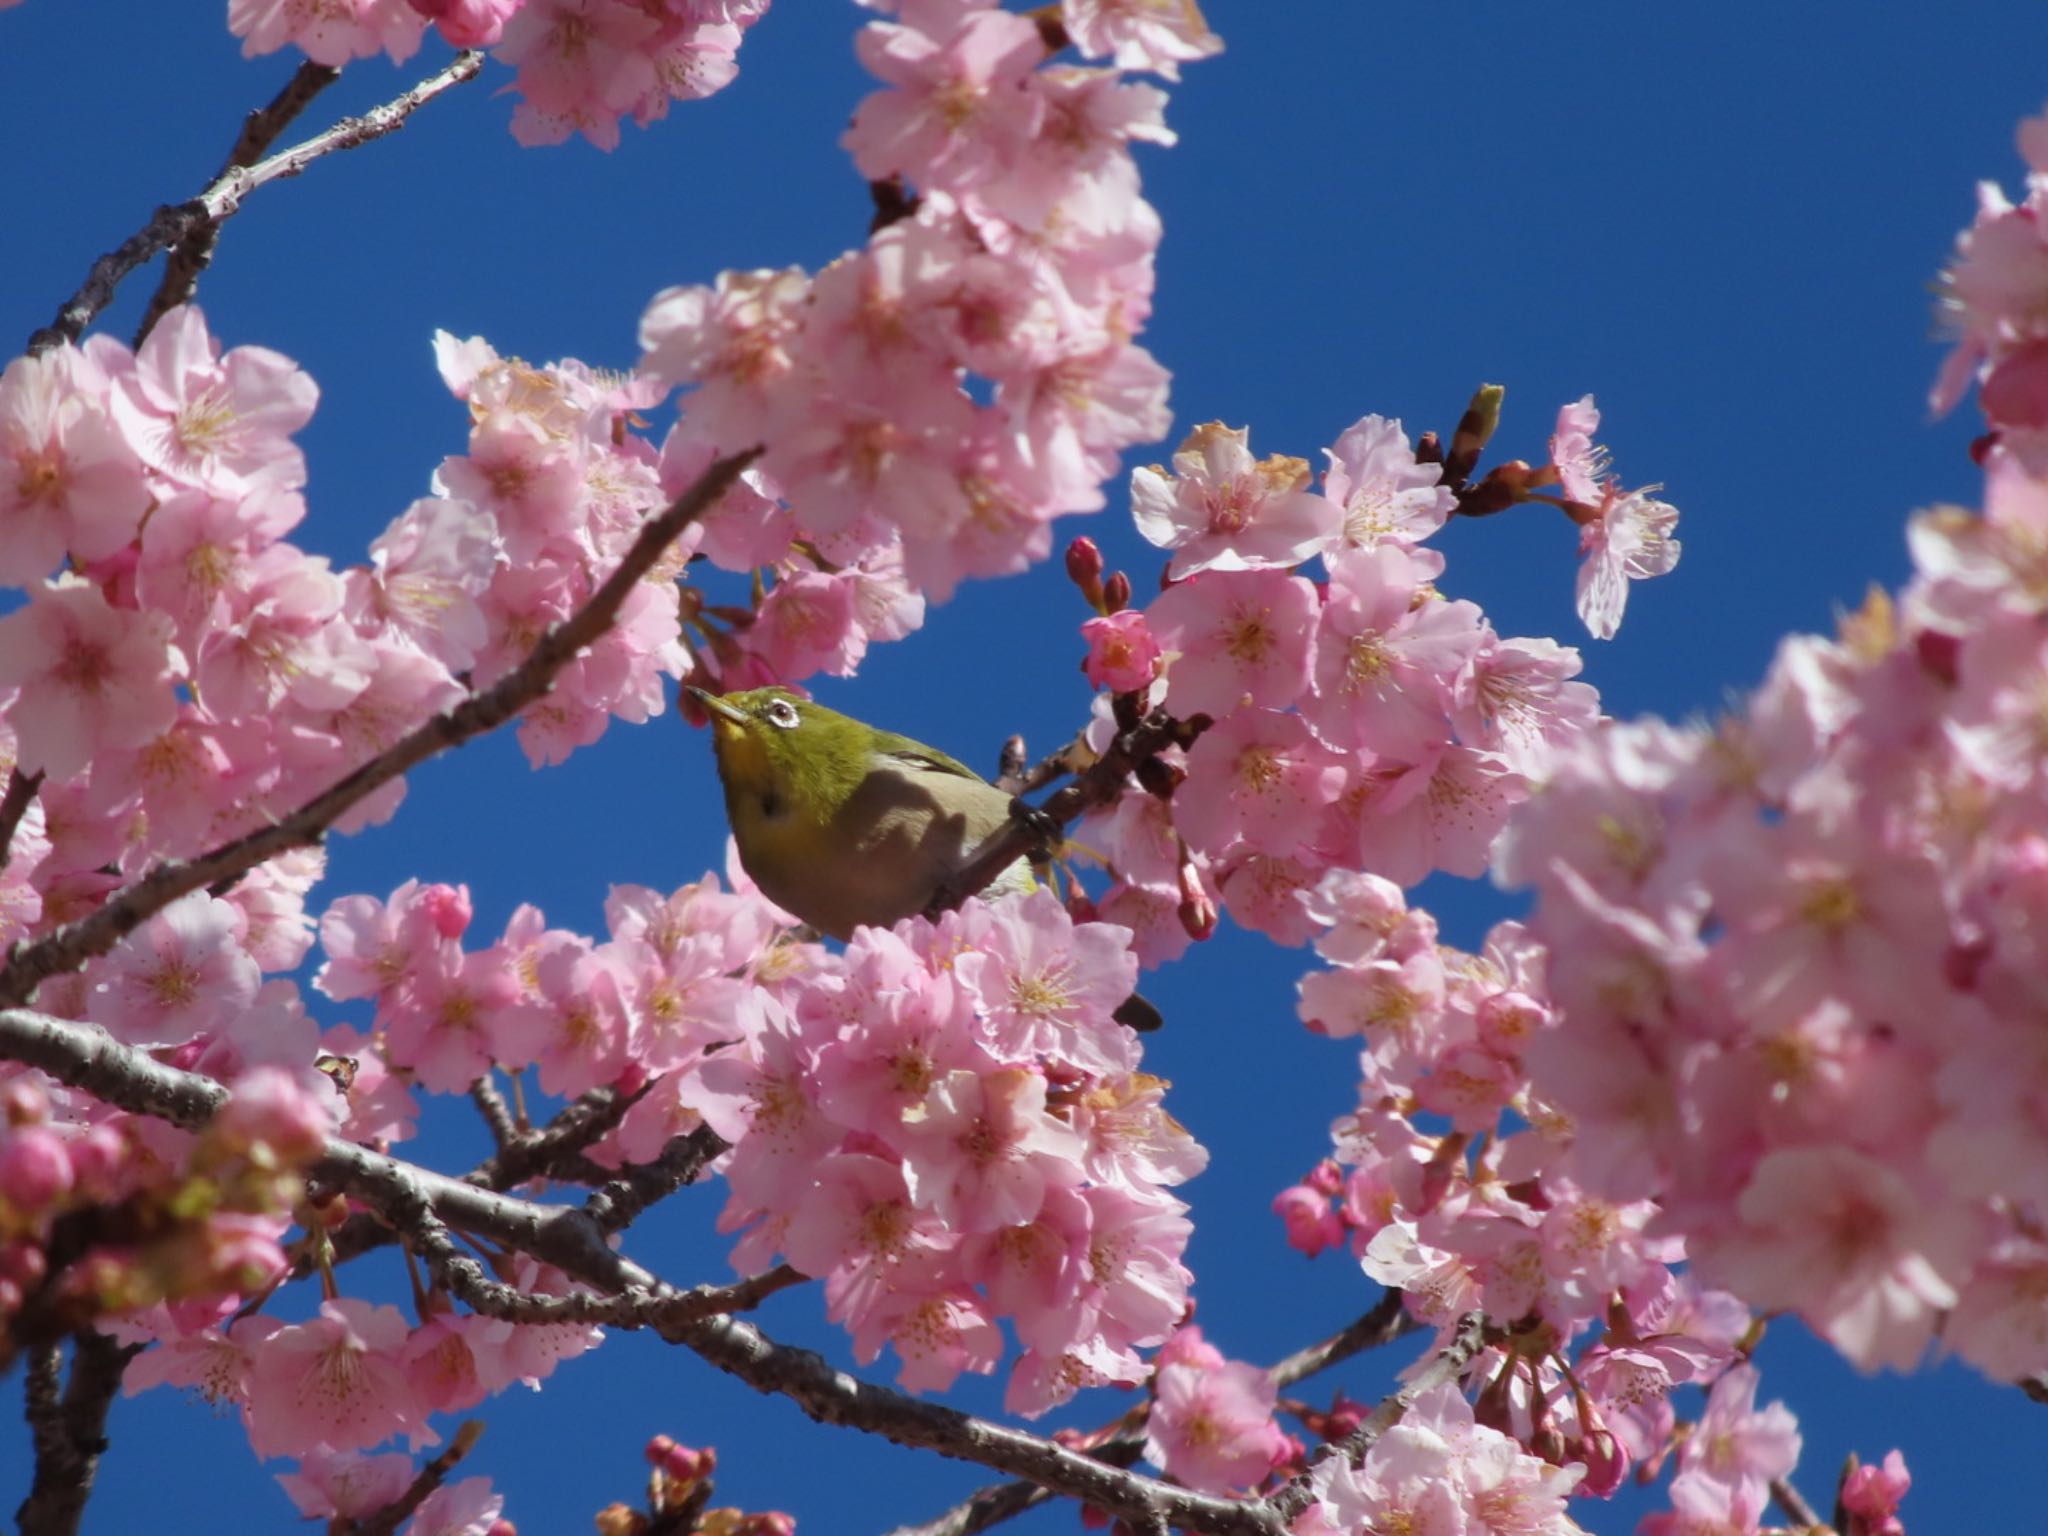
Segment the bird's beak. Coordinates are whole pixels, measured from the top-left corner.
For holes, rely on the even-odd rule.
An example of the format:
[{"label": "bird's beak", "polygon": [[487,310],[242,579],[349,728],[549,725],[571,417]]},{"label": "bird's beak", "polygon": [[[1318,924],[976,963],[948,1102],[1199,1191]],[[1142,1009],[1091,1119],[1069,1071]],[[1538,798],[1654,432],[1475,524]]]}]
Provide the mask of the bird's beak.
[{"label": "bird's beak", "polygon": [[689,686],[687,690],[714,718],[714,722],[736,727],[745,726],[747,719],[745,713],[722,698],[697,687]]}]

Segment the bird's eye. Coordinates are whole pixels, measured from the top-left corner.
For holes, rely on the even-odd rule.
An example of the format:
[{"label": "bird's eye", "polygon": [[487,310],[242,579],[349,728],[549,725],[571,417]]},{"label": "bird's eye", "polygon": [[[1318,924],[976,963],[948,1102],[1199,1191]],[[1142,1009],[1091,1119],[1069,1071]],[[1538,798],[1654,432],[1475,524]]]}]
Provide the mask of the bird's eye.
[{"label": "bird's eye", "polygon": [[764,718],[770,723],[782,729],[791,729],[799,724],[799,714],[795,706],[787,700],[777,699],[770,702],[764,711]]}]

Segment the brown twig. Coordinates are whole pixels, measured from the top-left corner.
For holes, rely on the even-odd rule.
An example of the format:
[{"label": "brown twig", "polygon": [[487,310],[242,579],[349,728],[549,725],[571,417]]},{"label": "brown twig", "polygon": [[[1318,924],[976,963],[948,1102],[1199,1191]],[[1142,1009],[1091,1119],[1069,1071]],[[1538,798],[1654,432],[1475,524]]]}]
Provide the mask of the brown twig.
[{"label": "brown twig", "polygon": [[21,1536],[75,1536],[93,1485],[100,1457],[106,1449],[105,1419],[125,1367],[142,1346],[122,1344],[89,1329],[75,1335],[69,1379],[60,1398],[57,1389],[59,1350],[54,1342],[31,1353],[25,1373],[26,1415],[36,1456],[31,1490],[16,1512]]},{"label": "brown twig", "polygon": [[1802,1531],[1827,1532],[1837,1529],[1823,1520],[1789,1481],[1783,1477],[1770,1480],[1769,1488],[1772,1499]]},{"label": "brown twig", "polygon": [[471,1084],[470,1095],[493,1138],[493,1142],[501,1155],[520,1137],[520,1132],[513,1119],[510,1109],[490,1076],[486,1074]]},{"label": "brown twig", "polygon": [[1320,1446],[1308,1459],[1303,1471],[1261,1503],[1285,1525],[1289,1525],[1313,1502],[1312,1477],[1315,1468],[1333,1456],[1344,1455],[1356,1466],[1384,1433],[1398,1423],[1416,1399],[1438,1385],[1458,1379],[1483,1345],[1485,1316],[1477,1310],[1464,1316],[1453,1336],[1416,1375],[1397,1392],[1383,1399],[1348,1437]]},{"label": "brown twig", "polygon": [[[289,124],[327,87],[340,77],[340,69],[305,60],[270,104],[250,112],[215,181],[236,169],[254,165]],[[170,249],[159,285],[149,303],[130,345],[139,348],[162,316],[172,308],[189,301],[195,295],[198,278],[210,262],[221,226],[218,220],[208,219]]]},{"label": "brown twig", "polygon": [[23,774],[18,766],[10,770],[6,791],[0,798],[0,870],[4,870],[10,858],[13,838],[34,799],[43,777],[43,773]]},{"label": "brown twig", "polygon": [[1294,1353],[1268,1369],[1277,1388],[1286,1388],[1354,1356],[1394,1341],[1422,1327],[1406,1309],[1404,1292],[1393,1288],[1370,1310],[1333,1337]]},{"label": "brown twig", "polygon": [[481,1420],[469,1420],[460,1426],[446,1449],[422,1467],[401,1497],[377,1512],[357,1521],[340,1521],[330,1525],[330,1530],[344,1533],[348,1536],[391,1536],[403,1522],[411,1517],[432,1493],[444,1483],[449,1473],[465,1458],[481,1437],[485,1427]]},{"label": "brown twig", "polygon": [[653,1162],[626,1167],[589,1197],[584,1204],[584,1212],[608,1233],[622,1230],[653,1204],[700,1178],[707,1166],[730,1146],[707,1125],[672,1138]]},{"label": "brown twig", "polygon": [[120,281],[160,251],[179,246],[232,215],[251,192],[273,180],[298,175],[315,160],[331,152],[355,147],[396,130],[420,105],[479,72],[483,56],[474,50],[464,52],[440,71],[388,103],[358,117],[345,119],[313,138],[251,166],[232,166],[196,197],[180,205],[159,207],[140,231],[94,263],[79,290],[61,305],[54,321],[31,336],[25,349],[33,355],[78,338],[89,323],[109,304]]},{"label": "brown twig", "polygon": [[91,914],[34,941],[17,945],[0,977],[0,1008],[25,1002],[44,978],[69,971],[106,951],[158,911],[185,894],[253,868],[289,849],[317,844],[332,823],[354,805],[421,762],[505,723],[547,692],[560,669],[607,630],[630,592],[682,530],[721,496],[760,452],[758,447],[713,462],[671,506],[650,519],[614,571],[573,616],[546,632],[521,664],[494,685],[429,720],[282,819],[196,857],[159,864]]},{"label": "brown twig", "polygon": [[1033,823],[1056,830],[1063,829],[1091,809],[1110,803],[1122,792],[1125,778],[1141,763],[1171,745],[1188,746],[1207,726],[1206,716],[1184,723],[1158,710],[1120,731],[1103,756],[1037,808],[1031,818],[1014,817],[980,844],[974,854],[940,889],[930,905],[933,912],[949,910],[985,888],[1016,861],[1033,853],[1040,833]]}]

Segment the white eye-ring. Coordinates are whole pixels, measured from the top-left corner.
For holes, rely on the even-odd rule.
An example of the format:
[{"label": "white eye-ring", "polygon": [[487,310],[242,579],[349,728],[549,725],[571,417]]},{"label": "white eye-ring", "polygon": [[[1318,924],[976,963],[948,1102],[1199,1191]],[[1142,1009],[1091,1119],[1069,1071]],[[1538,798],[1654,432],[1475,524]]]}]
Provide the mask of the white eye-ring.
[{"label": "white eye-ring", "polygon": [[771,724],[782,729],[793,729],[800,723],[799,712],[793,704],[786,700],[778,698],[769,702],[763,711],[763,717]]}]

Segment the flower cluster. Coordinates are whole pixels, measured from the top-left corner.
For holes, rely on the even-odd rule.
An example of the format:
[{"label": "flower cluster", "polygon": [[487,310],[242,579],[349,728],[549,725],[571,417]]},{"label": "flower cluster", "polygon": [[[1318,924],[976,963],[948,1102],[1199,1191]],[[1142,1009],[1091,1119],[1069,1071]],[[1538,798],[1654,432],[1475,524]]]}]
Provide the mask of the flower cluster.
[{"label": "flower cluster", "polygon": [[[1132,142],[1171,143],[1159,88],[1123,80],[1117,70],[1048,64],[1048,37],[1035,20],[970,0],[914,0],[861,34],[861,58],[888,86],[863,102],[845,139],[861,173],[891,191],[894,207],[867,244],[813,276],[798,269],[725,273],[716,283],[660,293],[642,318],[645,372],[690,389],[663,457],[674,482],[719,452],[764,443],[757,506],[733,506],[707,524],[702,552],[721,567],[770,570],[777,580],[750,629],[710,660],[721,688],[746,687],[817,667],[850,672],[868,635],[917,622],[893,594],[899,581],[942,601],[964,577],[1016,572],[1048,552],[1053,517],[1099,508],[1122,449],[1166,431],[1166,372],[1130,339],[1149,315],[1159,220],[1139,195]],[[1154,23],[1077,4],[1074,40],[1162,70],[1188,53],[1180,27],[1193,6]]]},{"label": "flower cluster", "polygon": [[1111,1016],[1133,987],[1137,966],[1120,928],[1073,921],[1047,892],[970,904],[936,922],[911,918],[890,931],[858,929],[847,950],[746,999],[735,1014],[739,1043],[703,1061],[680,1092],[735,1149],[723,1171],[732,1192],[721,1225],[744,1230],[734,1263],[752,1273],[780,1255],[824,1284],[830,1315],[848,1329],[863,1362],[893,1346],[906,1387],[943,1388],[962,1370],[993,1371],[1004,1349],[997,1319],[1007,1317],[1024,1349],[1008,1380],[1008,1406],[1032,1414],[1063,1402],[1082,1386],[1143,1381],[1148,1370],[1133,1350],[1165,1340],[1184,1315],[1190,1277],[1179,1261],[1191,1227],[1167,1188],[1199,1172],[1207,1156],[1161,1107],[1165,1084],[1140,1072],[1137,1040]]},{"label": "flower cluster", "polygon": [[2039,701],[2048,683],[2039,564],[2048,503],[2018,449],[1989,448],[1986,514],[1939,511],[1916,520],[1911,541],[1918,576],[1896,604],[1876,593],[1835,639],[1791,638],[1744,714],[1714,731],[1645,724],[1603,730],[1567,756],[1511,835],[1501,872],[1538,890],[1535,928],[1553,952],[1549,985],[1566,1023],[1533,1043],[1529,1064],[1539,1093],[1574,1125],[1573,1175],[1615,1198],[1658,1200],[1700,1274],[1763,1307],[1798,1311],[1860,1366],[1910,1368],[1934,1339],[2001,1378],[2048,1367],[2037,1289],[2048,1259],[2036,1235],[2043,1057],[2034,1044],[2048,851],[2042,832]]},{"label": "flower cluster", "polygon": [[602,149],[617,147],[620,122],[629,116],[642,127],[666,115],[670,102],[710,96],[733,80],[743,34],[768,8],[768,0],[388,0],[333,0],[313,6],[298,0],[229,0],[229,27],[250,57],[294,46],[313,62],[333,67],[381,53],[400,63],[416,52],[429,23],[455,48],[491,48],[494,58],[517,69],[512,133],[522,145],[558,144],[577,132]]},{"label": "flower cluster", "polygon": [[1449,1385],[1420,1394],[1401,1420],[1375,1442],[1357,1467],[1341,1454],[1321,1461],[1313,1475],[1317,1501],[1292,1527],[1297,1536],[1355,1536],[1359,1533],[1403,1530],[1471,1532],[1475,1536],[1575,1536],[1581,1529],[1565,1512],[1566,1498],[1580,1478],[1576,1470],[1555,1468],[1532,1456],[1506,1434],[1475,1420],[1471,1405]]},{"label": "flower cluster", "polygon": [[[281,1246],[302,1193],[298,1172],[319,1155],[334,1124],[335,1096],[323,1077],[308,1086],[279,1066],[257,1065],[232,1074],[232,1098],[201,1134],[184,1133],[146,1116],[129,1116],[30,1072],[13,1070],[0,1079],[0,1335],[4,1357],[25,1337],[53,1337],[140,1308],[170,1304],[210,1312],[277,1283],[288,1266]],[[58,1221],[66,1222],[62,1243],[52,1244]]]},{"label": "flower cluster", "polygon": [[[1437,870],[1480,875],[1495,837],[1549,755],[1599,718],[1595,692],[1577,681],[1578,653],[1545,640],[1499,638],[1474,603],[1444,598],[1435,586],[1445,560],[1420,542],[1443,525],[1455,502],[1433,463],[1419,462],[1399,423],[1367,415],[1330,448],[1320,492],[1306,461],[1283,456],[1254,459],[1245,432],[1210,422],[1191,433],[1168,468],[1135,471],[1131,494],[1140,532],[1171,552],[1168,587],[1145,608],[1089,621],[1090,675],[1186,721],[1202,715],[1212,722],[1191,749],[1087,823],[1082,841],[1103,852],[1116,878],[1099,905],[1103,915],[1132,927],[1148,964],[1174,958],[1220,905],[1245,926],[1297,945],[1315,930],[1298,897],[1331,870],[1373,870],[1406,886]],[[1313,581],[1298,568],[1319,559],[1325,579]]]}]

